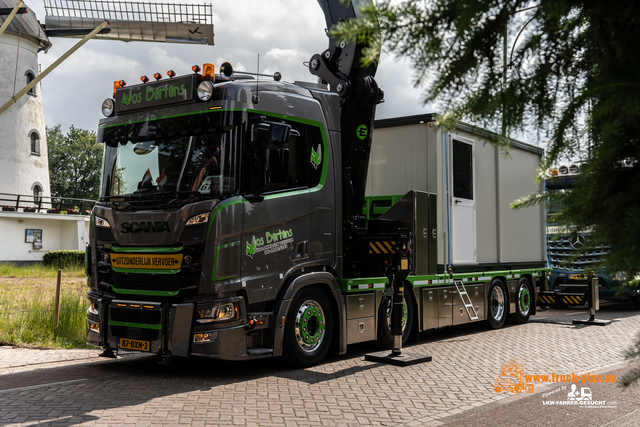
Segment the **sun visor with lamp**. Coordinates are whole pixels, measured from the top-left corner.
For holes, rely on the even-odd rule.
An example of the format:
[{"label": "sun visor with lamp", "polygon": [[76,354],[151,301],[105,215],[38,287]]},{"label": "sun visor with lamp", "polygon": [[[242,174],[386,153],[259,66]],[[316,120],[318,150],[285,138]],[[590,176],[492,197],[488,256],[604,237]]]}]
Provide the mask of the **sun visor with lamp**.
[{"label": "sun visor with lamp", "polygon": [[195,102],[195,88],[199,80],[197,75],[186,75],[188,76],[176,77],[165,80],[159,80],[155,82],[117,88],[115,91],[115,114],[124,114],[135,111],[157,107]]}]

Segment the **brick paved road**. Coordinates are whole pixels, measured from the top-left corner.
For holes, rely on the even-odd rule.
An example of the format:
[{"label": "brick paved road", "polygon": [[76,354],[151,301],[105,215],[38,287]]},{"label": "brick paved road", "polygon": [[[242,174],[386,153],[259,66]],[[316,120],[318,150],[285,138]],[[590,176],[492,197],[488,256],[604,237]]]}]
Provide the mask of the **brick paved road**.
[{"label": "brick paved road", "polygon": [[[536,374],[600,372],[620,368],[624,351],[632,344],[634,336],[640,329],[640,312],[617,308],[600,310],[597,318],[612,319],[614,323],[605,327],[571,326],[571,318],[587,318],[586,314],[549,318],[542,313],[529,324],[488,331],[478,324],[466,329],[452,328],[422,335],[420,344],[409,346],[408,351],[434,356],[432,362],[403,368],[363,361],[363,354],[378,350],[370,345],[352,346],[346,356],[330,359],[322,365],[306,369],[292,369],[280,360],[246,363],[236,363],[193,360],[176,367],[158,366],[154,357],[133,355],[126,371],[116,361],[88,358],[85,351],[44,351],[0,348],[0,382],[16,379],[20,369],[45,377],[75,364],[76,369],[100,366],[100,377],[0,390],[0,425],[32,425],[39,422],[51,425],[261,425],[398,425],[415,426],[470,422],[468,416],[502,410],[509,405],[516,411],[529,406],[513,404],[521,399],[534,402],[528,405],[543,411],[541,394],[557,388],[558,384],[535,384],[535,395],[517,395],[510,392],[495,393],[492,387],[503,362],[515,358],[527,373]],[[616,419],[633,424],[635,407],[624,403],[613,409],[590,409],[601,413],[586,424],[597,425]],[[636,388],[624,392],[626,401],[640,402]],[[612,384],[598,384],[598,393],[603,394],[617,386]],[[575,425],[568,413],[558,425]],[[30,361],[32,365],[8,366],[13,364]],[[554,424],[552,414],[545,424]]]}]

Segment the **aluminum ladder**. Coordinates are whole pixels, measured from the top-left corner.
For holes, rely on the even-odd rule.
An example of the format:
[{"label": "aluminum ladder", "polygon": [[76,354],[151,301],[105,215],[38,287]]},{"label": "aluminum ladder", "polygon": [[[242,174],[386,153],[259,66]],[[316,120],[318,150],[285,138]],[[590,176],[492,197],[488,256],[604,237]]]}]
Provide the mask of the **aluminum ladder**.
[{"label": "aluminum ladder", "polygon": [[468,315],[471,321],[478,320],[477,312],[471,301],[469,296],[463,283],[461,280],[454,280],[454,284],[461,299],[464,305]]}]

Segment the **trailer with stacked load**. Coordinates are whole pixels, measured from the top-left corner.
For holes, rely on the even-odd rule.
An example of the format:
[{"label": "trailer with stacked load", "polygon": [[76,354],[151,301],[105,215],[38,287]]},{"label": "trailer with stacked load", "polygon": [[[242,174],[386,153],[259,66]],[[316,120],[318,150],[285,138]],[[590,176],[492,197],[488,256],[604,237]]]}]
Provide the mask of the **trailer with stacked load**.
[{"label": "trailer with stacked load", "polygon": [[[409,257],[397,263],[409,276],[403,284],[402,341],[425,330],[485,320],[492,328],[500,328],[508,318],[523,323],[535,312],[536,288],[545,275],[544,212],[536,207],[512,212],[508,203],[535,190],[531,178],[542,152],[525,144],[514,143],[510,161],[502,157],[476,132],[461,124],[454,133],[437,130],[430,115],[419,123],[373,130],[375,107],[384,98],[373,77],[376,68],[362,68],[358,59],[361,46],[332,40],[328,50],[311,58],[308,70],[320,79],[320,83],[283,83],[277,73],[270,82],[245,73],[238,76],[226,62],[216,74],[212,63],[193,67],[193,73],[179,77],[169,71],[169,79],[129,86],[115,81],[113,97],[105,100],[97,138],[105,147],[100,201],[93,210],[87,261],[88,282],[87,343],[102,347],[106,357],[121,349],[146,351],[173,357],[198,356],[231,360],[256,359],[285,355],[298,367],[318,363],[332,347],[341,355],[351,343],[375,340],[391,347],[391,295],[386,271],[401,255]],[[323,1],[328,27],[339,20],[356,18],[358,2]],[[366,192],[397,199],[378,219],[362,214]],[[398,184],[387,190],[382,181]]]},{"label": "trailer with stacked load", "polygon": [[[591,238],[590,230],[577,231],[572,225],[566,226],[559,222],[562,206],[550,203],[547,207],[547,249],[549,265],[552,269],[548,282],[548,289],[540,293],[538,302],[540,306],[560,307],[582,305],[588,303],[589,295],[588,285],[590,281],[597,278],[599,299],[613,301],[633,301],[640,308],[640,286],[629,285],[622,277],[613,277],[605,272],[604,264],[608,254],[612,249],[610,245],[598,245],[592,248],[588,243]],[[576,163],[568,166],[564,165],[552,170],[552,174],[545,180],[545,188],[548,193],[572,191],[580,176],[580,168]]]},{"label": "trailer with stacked load", "polygon": [[434,114],[376,120],[366,187],[364,214],[367,218],[390,219],[401,218],[412,230],[415,237],[414,254],[415,275],[408,278],[416,289],[428,284],[421,298],[438,306],[454,295],[452,318],[449,311],[421,310],[423,325],[431,327],[472,322],[459,296],[454,281],[458,279],[471,289],[481,319],[487,319],[494,326],[501,325],[507,317],[522,322],[535,312],[536,291],[545,287],[546,258],[544,205],[520,210],[512,210],[509,205],[518,198],[541,191],[541,184],[535,182],[533,177],[542,155],[541,148],[512,140],[508,156],[489,143],[487,131],[459,123],[454,130],[446,131],[436,126]]}]

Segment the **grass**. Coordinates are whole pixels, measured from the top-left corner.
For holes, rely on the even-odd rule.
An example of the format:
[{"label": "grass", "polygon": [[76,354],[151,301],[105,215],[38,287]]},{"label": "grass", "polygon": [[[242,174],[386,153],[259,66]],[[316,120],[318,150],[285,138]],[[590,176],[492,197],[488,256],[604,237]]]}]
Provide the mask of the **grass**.
[{"label": "grass", "polygon": [[0,343],[4,345],[43,348],[92,348],[85,344],[85,318],[88,305],[86,279],[83,266],[63,271],[61,284],[58,331],[54,332],[55,295],[57,276],[57,269],[40,266],[28,266],[22,267],[4,265],[0,267]]},{"label": "grass", "polygon": [[[17,266],[13,264],[0,264],[0,278],[53,278],[57,277],[57,269],[51,267],[47,267],[42,264],[31,265],[27,266]],[[71,266],[63,271],[63,274],[67,276],[81,276],[85,278],[84,265],[77,265],[75,266]]]}]

